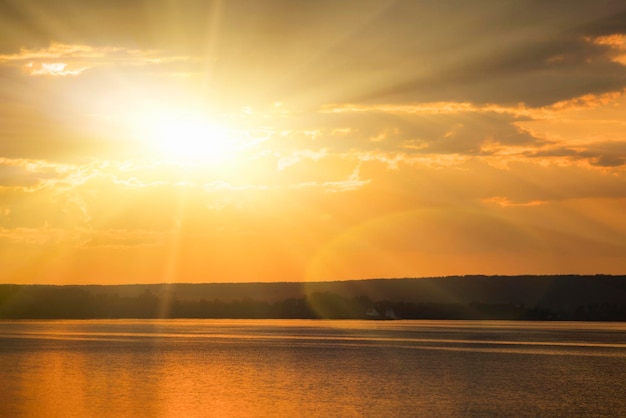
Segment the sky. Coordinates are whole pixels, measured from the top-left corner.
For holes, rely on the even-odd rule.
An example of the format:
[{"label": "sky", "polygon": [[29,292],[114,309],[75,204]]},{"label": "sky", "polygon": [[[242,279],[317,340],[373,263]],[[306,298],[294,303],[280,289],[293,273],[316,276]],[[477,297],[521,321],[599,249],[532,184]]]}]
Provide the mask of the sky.
[{"label": "sky", "polygon": [[0,0],[0,283],[85,284],[202,282],[311,281],[480,274],[626,274],[626,4],[622,1],[460,1],[324,0],[301,2],[282,0],[55,0]]}]

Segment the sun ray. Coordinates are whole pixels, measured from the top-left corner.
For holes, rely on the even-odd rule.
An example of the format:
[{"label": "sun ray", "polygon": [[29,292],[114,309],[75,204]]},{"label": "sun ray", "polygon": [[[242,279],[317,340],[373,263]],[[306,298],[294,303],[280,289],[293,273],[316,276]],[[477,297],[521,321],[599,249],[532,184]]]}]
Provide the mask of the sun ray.
[{"label": "sun ray", "polygon": [[133,120],[135,135],[146,147],[149,152],[161,159],[182,164],[196,164],[201,163],[216,166],[225,166],[234,162],[244,146],[241,133],[229,127],[213,121],[202,112],[171,109],[152,109],[142,113]]}]

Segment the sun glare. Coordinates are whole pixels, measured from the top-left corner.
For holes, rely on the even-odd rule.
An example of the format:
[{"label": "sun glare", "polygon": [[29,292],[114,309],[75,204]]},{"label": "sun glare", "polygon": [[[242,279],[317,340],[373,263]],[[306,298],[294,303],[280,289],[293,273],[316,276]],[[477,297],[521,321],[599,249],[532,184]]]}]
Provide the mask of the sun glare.
[{"label": "sun glare", "polygon": [[242,146],[238,133],[233,129],[214,122],[199,112],[162,110],[146,112],[135,121],[136,129],[139,139],[147,145],[150,150],[160,158],[181,163],[205,163],[215,165],[222,165],[231,162],[235,159]]}]

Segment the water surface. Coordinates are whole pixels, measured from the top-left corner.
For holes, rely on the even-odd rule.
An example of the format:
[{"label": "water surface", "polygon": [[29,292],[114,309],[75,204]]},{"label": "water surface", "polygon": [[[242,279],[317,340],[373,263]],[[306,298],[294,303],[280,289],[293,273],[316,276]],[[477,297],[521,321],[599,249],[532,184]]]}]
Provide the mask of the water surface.
[{"label": "water surface", "polygon": [[330,321],[308,320],[99,320],[91,321],[0,321],[0,416],[46,417],[135,416],[161,417],[174,416],[514,416],[626,416],[626,323],[467,321]]}]

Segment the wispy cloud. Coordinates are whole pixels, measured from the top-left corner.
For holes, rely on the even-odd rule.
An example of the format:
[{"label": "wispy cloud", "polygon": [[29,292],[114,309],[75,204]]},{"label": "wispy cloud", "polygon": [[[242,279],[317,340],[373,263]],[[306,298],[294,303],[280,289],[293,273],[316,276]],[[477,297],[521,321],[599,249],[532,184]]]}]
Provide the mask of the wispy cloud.
[{"label": "wispy cloud", "polygon": [[617,62],[623,65],[626,65],[626,34],[612,34],[588,39],[595,44],[600,45],[606,46],[610,48],[611,58],[614,62]]},{"label": "wispy cloud", "polygon": [[483,199],[483,203],[495,204],[501,207],[522,207],[537,206],[546,204],[548,202],[544,201],[536,200],[524,202],[514,202],[509,199],[505,197],[499,196],[494,196],[494,197]]},{"label": "wispy cloud", "polygon": [[149,50],[131,49],[109,46],[100,47],[81,44],[67,44],[55,42],[51,42],[47,48],[34,49],[24,48],[15,53],[0,55],[0,63],[16,65],[20,65],[27,74],[35,76],[49,75],[54,76],[76,76],[89,69],[100,66],[109,66],[113,65],[124,66],[156,65],[179,61],[188,61],[190,57],[167,55],[155,50]]},{"label": "wispy cloud", "polygon": [[40,75],[63,76],[74,76],[78,75],[87,69],[89,67],[84,67],[70,70],[66,68],[68,64],[62,63],[50,63],[42,62],[37,66],[31,62],[25,66],[29,69],[29,74],[35,76]]}]

